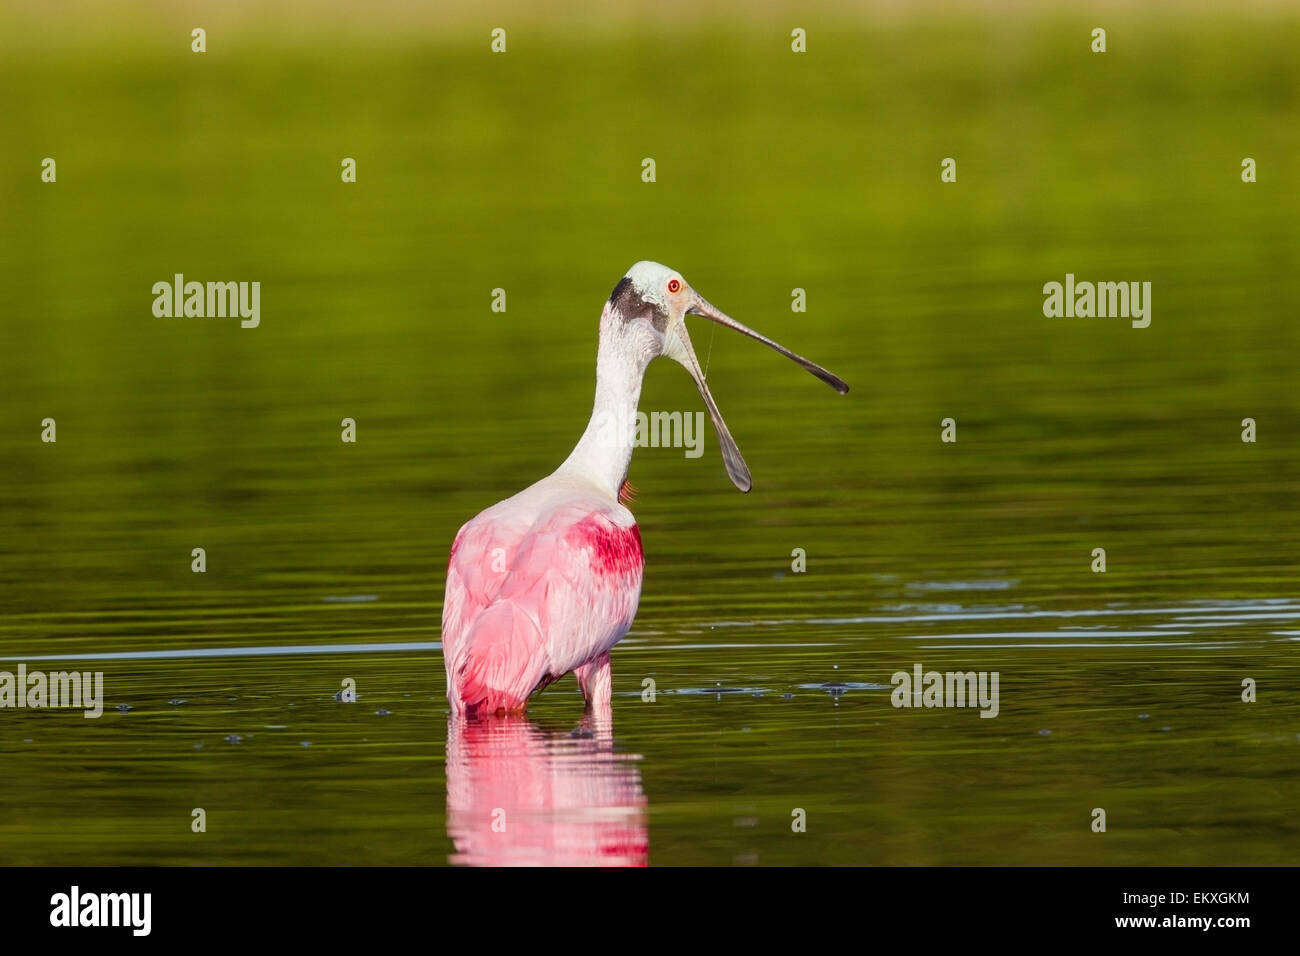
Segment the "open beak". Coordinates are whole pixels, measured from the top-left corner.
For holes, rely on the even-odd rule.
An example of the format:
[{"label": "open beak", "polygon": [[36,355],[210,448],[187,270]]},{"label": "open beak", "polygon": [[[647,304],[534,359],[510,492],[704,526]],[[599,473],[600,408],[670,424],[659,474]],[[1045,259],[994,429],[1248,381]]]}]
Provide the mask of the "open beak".
[{"label": "open beak", "polygon": [[[677,339],[677,343],[670,343],[669,355],[687,368],[695,382],[713,422],[728,475],[740,491],[747,492],[753,487],[750,472],[714,401],[691,343],[683,316],[674,326],[671,332]],[[684,314],[701,316],[754,339],[792,360],[843,395],[850,389],[844,381],[824,368],[793,352],[721,312],[696,293],[694,299]]]}]

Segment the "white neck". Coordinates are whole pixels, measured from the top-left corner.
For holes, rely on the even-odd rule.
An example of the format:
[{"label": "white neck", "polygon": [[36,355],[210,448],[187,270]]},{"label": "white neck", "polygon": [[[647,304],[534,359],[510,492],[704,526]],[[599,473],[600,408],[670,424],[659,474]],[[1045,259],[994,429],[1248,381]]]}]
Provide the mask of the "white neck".
[{"label": "white neck", "polygon": [[594,483],[616,500],[628,470],[636,436],[636,415],[643,376],[648,360],[641,360],[626,347],[627,343],[602,333],[598,350],[594,407],[588,426],[575,448],[556,472],[581,476]]}]

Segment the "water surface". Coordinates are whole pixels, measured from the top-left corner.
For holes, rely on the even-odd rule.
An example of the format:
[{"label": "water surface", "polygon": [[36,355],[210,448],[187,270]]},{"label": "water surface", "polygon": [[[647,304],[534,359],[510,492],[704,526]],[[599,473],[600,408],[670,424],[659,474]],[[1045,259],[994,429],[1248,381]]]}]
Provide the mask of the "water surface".
[{"label": "water surface", "polygon": [[[188,54],[164,17],[99,32],[37,18],[0,33],[0,82],[12,95],[0,133],[0,283],[0,665],[103,670],[107,712],[0,711],[0,862],[76,864],[141,863],[1203,864],[1294,863],[1300,741],[1297,475],[1300,217],[1286,157],[1300,155],[1296,19],[1133,19],[1115,10],[1111,37],[1141,36],[1142,52],[1089,60],[1076,19],[900,17],[816,29],[816,55],[791,56],[785,28],[683,25],[672,42],[536,30],[488,65],[481,37],[425,28],[352,36],[230,23],[206,61]],[[572,679],[546,690],[523,720],[449,731],[437,631],[447,550],[461,522],[555,468],[581,433],[590,406],[598,311],[620,274],[641,257],[674,264],[717,306],[836,371],[854,388],[842,399],[753,342],[693,325],[694,343],[755,479],[751,495],[733,491],[710,435],[699,460],[668,448],[639,450],[631,468],[647,562],[641,614],[614,656],[613,722],[592,726]],[[151,284],[175,275],[262,281],[262,325],[151,316]],[[1153,324],[1043,318],[1041,286],[1065,276],[1154,282]],[[889,679],[919,663],[926,669],[999,672],[1000,713],[893,708]],[[695,412],[700,400],[680,367],[652,366],[641,408]],[[939,183],[939,159],[958,156],[958,184]],[[38,182],[43,155],[58,157],[59,183]],[[358,158],[358,183],[339,183],[341,157]],[[1259,183],[1239,181],[1244,155],[1260,159]],[[658,159],[658,182],[639,181],[644,156]],[[57,419],[57,444],[38,441],[43,418]],[[938,441],[943,418],[957,419],[957,443]],[[342,418],[356,419],[358,442],[340,442]],[[807,290],[808,312],[790,312],[794,287]],[[508,290],[506,313],[489,310],[494,288]],[[207,573],[190,571],[193,548],[206,549]],[[1245,417],[1258,422],[1258,442],[1240,441]],[[193,809],[207,810],[207,833],[191,832]],[[349,678],[360,699],[334,699]]]}]

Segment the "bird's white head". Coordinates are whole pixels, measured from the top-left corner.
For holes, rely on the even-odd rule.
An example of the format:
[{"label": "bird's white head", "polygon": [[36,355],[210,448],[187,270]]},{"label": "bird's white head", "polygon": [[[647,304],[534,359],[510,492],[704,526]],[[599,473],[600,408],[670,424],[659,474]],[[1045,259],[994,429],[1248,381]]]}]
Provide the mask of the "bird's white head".
[{"label": "bird's white head", "polygon": [[848,391],[847,384],[830,372],[722,313],[696,292],[677,271],[656,262],[640,261],[633,265],[615,287],[603,312],[601,334],[622,351],[634,355],[642,369],[654,358],[662,356],[675,360],[688,370],[696,384],[713,421],[729,476],[738,489],[748,492],[752,485],[749,471],[714,401],[690,340],[685,322],[686,315],[701,316],[757,340],[794,361],[842,394]]}]

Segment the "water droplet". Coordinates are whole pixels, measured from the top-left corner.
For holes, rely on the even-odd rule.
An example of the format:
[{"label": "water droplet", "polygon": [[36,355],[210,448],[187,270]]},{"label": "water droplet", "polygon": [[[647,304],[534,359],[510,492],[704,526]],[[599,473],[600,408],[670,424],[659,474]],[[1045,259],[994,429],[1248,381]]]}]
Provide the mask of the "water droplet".
[{"label": "water droplet", "polygon": [[131,705],[123,703],[117,706],[117,711],[124,714],[130,712],[132,709]]},{"label": "water droplet", "polygon": [[243,737],[237,734],[230,734],[224,738],[227,743],[237,744],[242,743]]},{"label": "water droplet", "polygon": [[304,740],[300,742],[300,745],[305,748],[310,747],[312,742]]},{"label": "water droplet", "polygon": [[783,700],[790,700],[794,699],[795,695],[791,693],[785,693],[781,696]]},{"label": "water droplet", "polygon": [[1137,716],[1139,720],[1144,720],[1149,719],[1150,715],[1146,713],[1141,713]]},{"label": "water droplet", "polygon": [[375,716],[386,716],[390,715],[390,711],[384,708],[381,708],[375,711]]},{"label": "water droplet", "polygon": [[1041,729],[1036,733],[1041,736],[1048,736],[1053,732],[1049,729]]},{"label": "water droplet", "polygon": [[172,706],[180,706],[185,704],[188,702],[186,699],[176,698],[168,700],[168,704]]}]

